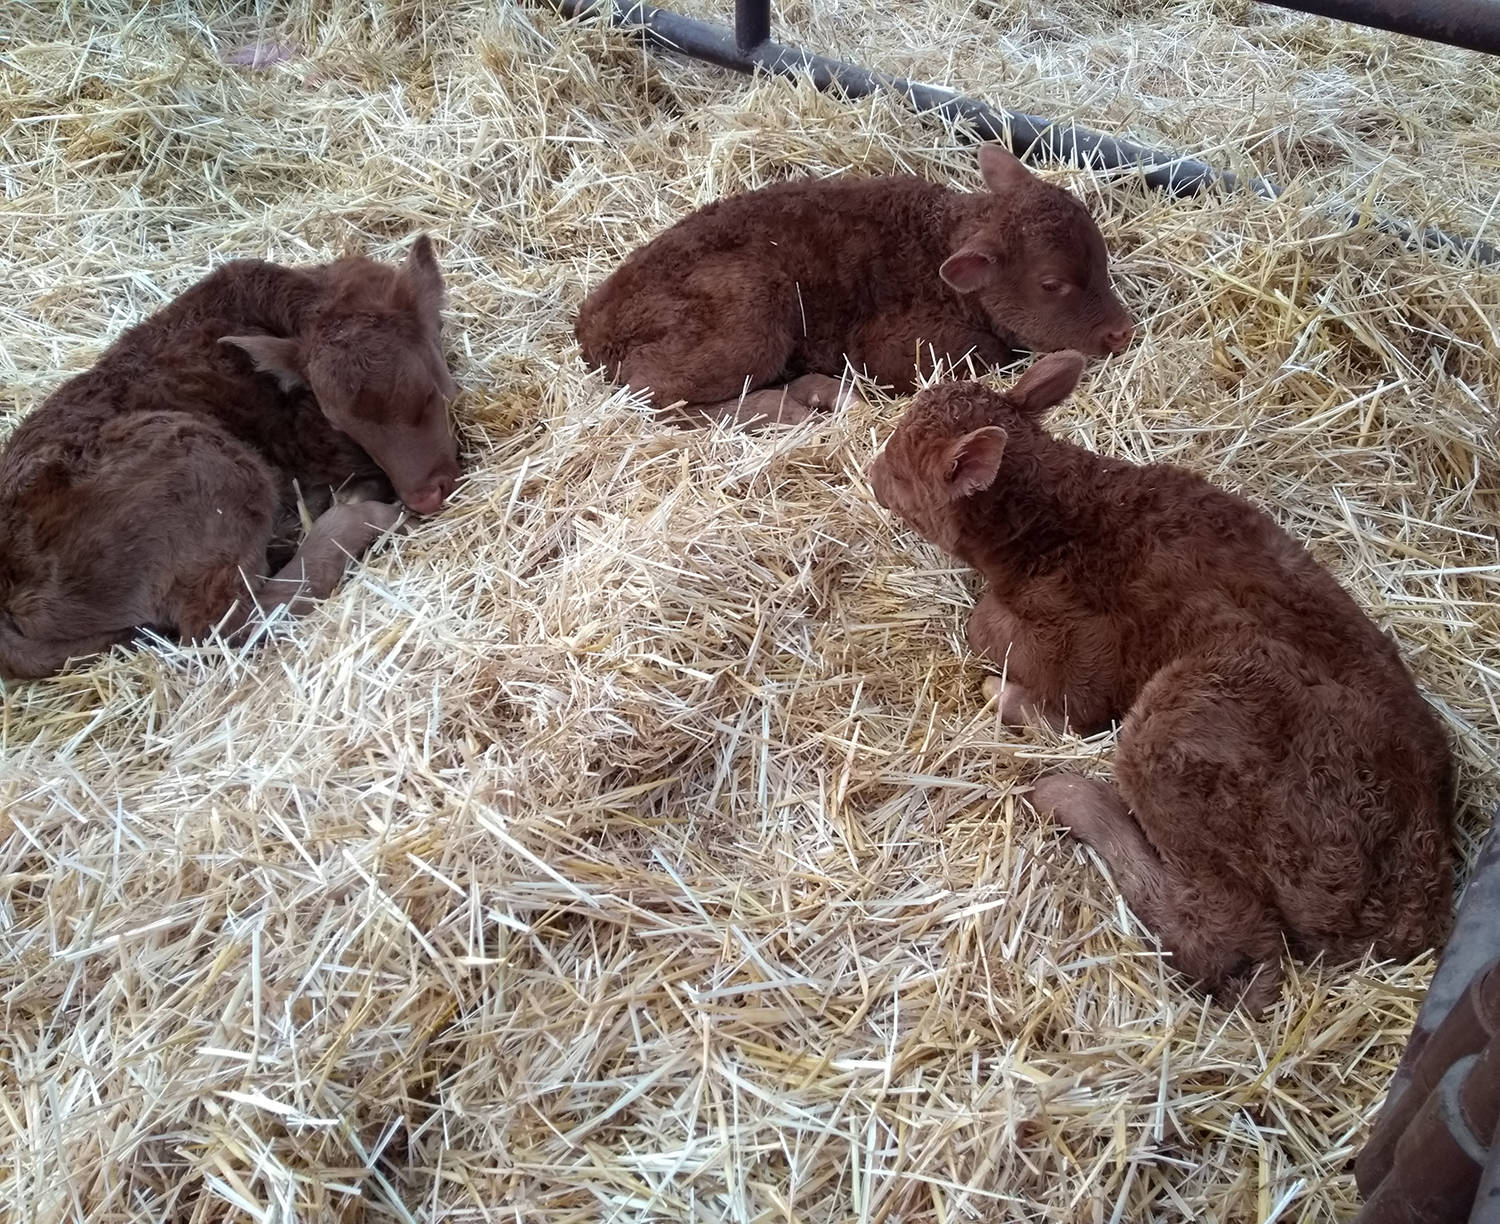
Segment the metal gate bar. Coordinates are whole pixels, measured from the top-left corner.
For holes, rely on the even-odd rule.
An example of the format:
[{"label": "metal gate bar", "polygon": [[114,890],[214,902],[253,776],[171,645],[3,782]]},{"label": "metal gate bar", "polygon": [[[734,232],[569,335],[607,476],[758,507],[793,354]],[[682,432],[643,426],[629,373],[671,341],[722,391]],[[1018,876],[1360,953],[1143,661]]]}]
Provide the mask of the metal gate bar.
[{"label": "metal gate bar", "polygon": [[1279,7],[1313,14],[1491,54],[1500,54],[1500,3],[1495,0],[1267,0]]},{"label": "metal gate bar", "polygon": [[[1500,0],[1310,0],[1264,0],[1274,6],[1491,54],[1500,54]],[[770,0],[736,0],[736,37],[740,50],[748,51],[770,36]]]},{"label": "metal gate bar", "polygon": [[[636,0],[553,0],[567,17],[604,16],[615,26],[639,30],[651,44],[739,72],[754,73],[757,69],[784,76],[808,75],[820,90],[837,90],[851,98],[890,93],[921,114],[930,114],[965,125],[976,139],[1001,141],[1018,154],[1106,170],[1139,170],[1149,186],[1188,197],[1216,184],[1232,191],[1242,185],[1238,176],[1195,159],[1109,136],[1069,121],[1056,121],[991,105],[939,86],[909,80],[804,51],[769,39],[769,0],[735,0],[735,30],[694,19]],[[1325,210],[1354,228],[1364,223],[1409,245],[1448,250],[1488,265],[1500,263],[1500,247],[1481,239],[1456,237],[1435,228],[1420,229],[1393,219],[1368,216],[1343,200],[1330,200]],[[1277,198],[1282,188],[1258,176],[1243,184],[1262,197]]]},{"label": "metal gate bar", "polygon": [[737,49],[742,53],[748,52],[770,39],[770,0],[735,0],[735,38]]}]

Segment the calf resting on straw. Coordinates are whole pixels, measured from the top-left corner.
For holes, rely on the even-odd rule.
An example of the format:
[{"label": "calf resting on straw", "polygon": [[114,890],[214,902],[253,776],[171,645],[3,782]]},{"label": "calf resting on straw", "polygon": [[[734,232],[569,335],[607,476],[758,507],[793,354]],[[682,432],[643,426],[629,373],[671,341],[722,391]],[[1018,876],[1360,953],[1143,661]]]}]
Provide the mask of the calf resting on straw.
[{"label": "calf resting on straw", "polygon": [[1446,736],[1391,644],[1327,572],[1258,508],[1180,468],[1105,458],[1049,436],[1040,421],[1074,389],[1085,363],[1076,352],[1042,358],[1004,395],[971,382],[942,384],[919,395],[870,471],[876,498],[930,541],[979,570],[988,584],[968,623],[969,643],[1004,672],[985,681],[1004,721],[1097,732],[1123,716],[1112,784],[1067,773],[1039,779],[1031,800],[1100,853],[1129,903],[1186,972],[1206,988],[1259,1009],[1279,995],[1284,943],[1297,955],[1409,957],[1443,942],[1450,922],[1451,761]]},{"label": "calf resting on straw", "polygon": [[1040,180],[1001,146],[987,143],[978,154],[987,192],[959,193],[908,175],[787,182],[718,201],[684,219],[629,256],[582,304],[575,330],[585,358],[664,408],[685,400],[691,412],[713,419],[797,423],[817,407],[836,403],[846,362],[904,393],[938,359],[1004,364],[1018,347],[1046,351],[1073,347],[1097,355],[1124,350],[1132,335],[1131,319],[1111,289],[1105,242],[1084,206],[1066,191]]},{"label": "calf resting on straw", "polygon": [[[439,511],[460,472],[447,407],[456,392],[439,344],[443,278],[425,234],[399,269],[357,256],[298,270],[250,260],[228,263],[118,339],[89,371],[64,383],[15,431],[0,457],[0,678],[36,678],[151,629],[195,641],[215,630],[244,635],[258,608],[302,607],[331,593],[349,557],[359,555],[401,515],[393,494],[419,515]],[[293,555],[299,494],[322,511]],[[335,490],[352,486],[375,500],[335,502]]]}]

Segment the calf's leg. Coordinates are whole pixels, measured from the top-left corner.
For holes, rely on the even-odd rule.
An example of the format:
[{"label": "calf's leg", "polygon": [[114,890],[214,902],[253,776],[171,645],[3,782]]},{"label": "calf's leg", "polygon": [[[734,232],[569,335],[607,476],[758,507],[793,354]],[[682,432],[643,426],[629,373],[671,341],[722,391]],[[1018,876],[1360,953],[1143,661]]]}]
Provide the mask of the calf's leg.
[{"label": "calf's leg", "polygon": [[705,264],[688,271],[684,284],[674,288],[669,303],[635,302],[618,308],[633,313],[629,328],[605,328],[596,320],[595,330],[619,330],[639,336],[621,344],[593,342],[588,348],[618,353],[618,360],[605,361],[617,381],[650,394],[654,404],[663,410],[681,404],[683,417],[759,424],[798,423],[808,416],[811,407],[799,395],[775,384],[794,352],[801,320],[794,294],[767,276],[753,275],[737,264],[724,268]]},{"label": "calf's leg", "polygon": [[1024,625],[992,592],[987,591],[975,606],[967,623],[967,636],[971,649],[1003,669],[1002,674],[987,676],[983,683],[983,693],[987,700],[996,701],[1000,721],[1008,726],[1062,729],[1063,712],[1057,703],[1046,701],[1037,690],[1038,683],[1046,683],[1045,662],[1038,657]]},{"label": "calf's leg", "polygon": [[828,375],[814,373],[801,376],[784,385],[775,385],[715,404],[690,405],[690,410],[713,419],[728,420],[746,424],[799,424],[818,410],[841,410],[864,400],[852,386]]},{"label": "calf's leg", "polygon": [[1232,877],[1186,874],[1165,863],[1120,795],[1109,783],[1072,774],[1045,776],[1035,784],[1031,798],[1038,813],[1061,824],[1103,858],[1128,905],[1155,934],[1172,957],[1174,966],[1229,1004],[1237,1001],[1254,1015],[1274,1000],[1280,991],[1283,941],[1274,911]]},{"label": "calf's leg", "polygon": [[856,370],[863,369],[878,382],[891,385],[898,394],[914,389],[918,376],[931,376],[942,362],[952,365],[970,356],[981,370],[1003,364],[1013,355],[1007,345],[993,334],[925,312],[898,315],[880,314],[857,327],[849,339],[847,357]]},{"label": "calf's leg", "polygon": [[794,379],[786,386],[787,394],[811,410],[841,410],[864,401],[851,382],[820,373],[810,373]]},{"label": "calf's leg", "polygon": [[1113,713],[1109,705],[1117,670],[1112,629],[1100,619],[1055,608],[1048,614],[1027,615],[987,591],[976,605],[966,626],[970,648],[1003,670],[986,678],[982,689],[987,699],[997,701],[1000,720],[1007,726],[1034,726],[1060,730],[1067,726],[1086,734],[1107,725]]},{"label": "calf's leg", "polygon": [[775,424],[795,425],[804,422],[811,414],[810,406],[792,396],[787,387],[781,386],[748,392],[742,396],[709,403],[688,403],[680,411],[685,419],[700,417],[708,420],[730,422],[753,427],[762,427]]},{"label": "calf's leg", "polygon": [[1175,897],[1176,925],[1195,945],[1183,960],[1211,988],[1234,986],[1259,970],[1261,978],[1252,989],[1260,999],[1272,996],[1287,946],[1288,923],[1278,904],[1273,878],[1290,836],[1278,781],[1285,769],[1286,728],[1297,723],[1294,698],[1306,685],[1289,665],[1286,644],[1241,641],[1208,655],[1182,657],[1162,668],[1145,684],[1122,725],[1115,769],[1118,788],[1142,834],[1180,885]]},{"label": "calf's leg", "polygon": [[117,645],[130,641],[137,634],[135,629],[64,639],[33,639],[22,634],[8,615],[0,614],[0,679],[17,680],[34,680],[53,675],[62,670],[71,660],[82,659],[105,652]]},{"label": "calf's leg", "polygon": [[374,501],[337,503],[317,518],[291,560],[273,575],[241,585],[250,599],[242,601],[233,618],[232,639],[244,638],[253,627],[257,614],[262,618],[284,606],[292,616],[304,614],[320,601],[329,597],[337,586],[349,562],[362,556],[376,539],[394,527],[402,514],[400,505]]}]

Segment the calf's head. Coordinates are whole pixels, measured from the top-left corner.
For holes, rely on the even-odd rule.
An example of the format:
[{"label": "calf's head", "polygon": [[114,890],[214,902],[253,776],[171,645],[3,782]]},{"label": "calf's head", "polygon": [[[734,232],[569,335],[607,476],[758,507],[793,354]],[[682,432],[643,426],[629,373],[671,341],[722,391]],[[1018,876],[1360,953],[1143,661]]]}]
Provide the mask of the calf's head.
[{"label": "calf's head", "polygon": [[414,513],[429,514],[439,511],[458,480],[457,447],[447,410],[458,389],[447,369],[440,342],[440,312],[445,290],[430,240],[422,234],[399,269],[360,257],[344,258],[317,271],[321,291],[298,335],[288,338],[258,335],[224,337],[222,342],[240,347],[252,357],[257,369],[277,375],[284,387],[307,386],[329,423],[359,444],[387,475],[401,501]]},{"label": "calf's head", "polygon": [[877,501],[929,541],[958,557],[967,558],[974,552],[965,536],[966,525],[975,520],[966,510],[971,497],[1004,497],[1002,470],[1008,442],[1019,435],[1040,433],[1040,418],[1076,388],[1086,360],[1077,351],[1063,351],[1041,357],[1004,393],[994,392],[975,382],[944,382],[923,391],[914,400],[868,473]]},{"label": "calf's head", "polygon": [[1107,251],[1100,232],[1085,207],[1067,191],[1042,181],[1000,145],[984,144],[978,156],[987,191],[967,198],[968,219],[956,235],[957,247],[941,265],[940,276],[953,289],[978,301],[997,336],[1039,352],[1073,349],[1096,356],[1124,351],[1133,336],[1132,319],[1111,288]]}]

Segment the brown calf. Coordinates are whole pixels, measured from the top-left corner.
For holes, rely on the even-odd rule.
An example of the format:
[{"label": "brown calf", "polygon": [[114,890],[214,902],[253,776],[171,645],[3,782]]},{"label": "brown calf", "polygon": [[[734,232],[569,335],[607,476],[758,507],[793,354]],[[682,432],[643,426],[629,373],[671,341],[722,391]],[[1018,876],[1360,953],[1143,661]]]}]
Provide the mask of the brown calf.
[{"label": "brown calf", "polygon": [[1085,363],[1076,352],[1042,358],[1004,395],[970,382],[943,384],[919,395],[870,471],[876,497],[926,538],[978,570],[988,584],[968,623],[969,643],[1004,672],[985,683],[1005,721],[1099,730],[1122,718],[1113,784],[1069,774],[1044,777],[1032,801],[1102,855],[1132,908],[1158,935],[1181,969],[1212,991],[1239,994],[1256,1010],[1279,995],[1283,944],[1299,955],[1408,957],[1442,942],[1450,924],[1451,761],[1446,736],[1390,642],[1311,556],[1256,507],[1175,466],[1134,464],[1097,455],[1049,436],[1040,420],[1075,387]]},{"label": "brown calf", "polygon": [[[399,270],[358,256],[298,270],[252,260],[228,263],[114,342],[91,370],[66,382],[17,428],[0,456],[0,678],[38,678],[149,628],[193,641],[215,629],[243,634],[255,611],[327,597],[351,556],[358,556],[400,516],[392,494],[420,515],[439,510],[460,473],[446,407],[456,393],[439,344],[442,275],[424,234]],[[322,511],[294,555],[284,541],[298,526],[297,492]],[[352,489],[373,500],[333,504],[335,491]]]},{"label": "brown calf", "polygon": [[988,143],[978,153],[987,192],[962,194],[911,176],[792,181],[721,200],[689,216],[635,252],[585,300],[575,330],[586,360],[665,407],[682,400],[708,418],[795,422],[836,396],[845,361],[903,392],[939,358],[1003,364],[1016,348],[1083,350],[1097,355],[1124,350],[1132,335],[1131,319],[1111,289],[1105,243],[1086,209],[1070,194],[1037,178],[1002,147]]}]

